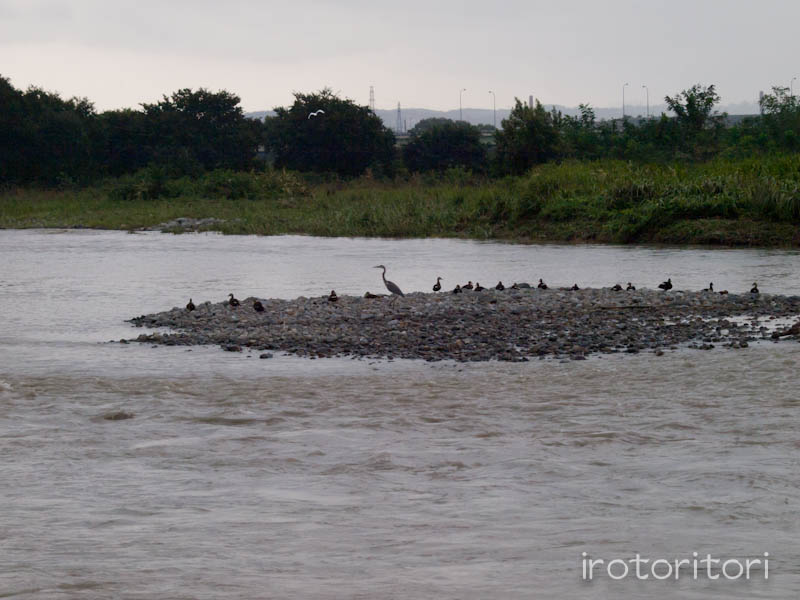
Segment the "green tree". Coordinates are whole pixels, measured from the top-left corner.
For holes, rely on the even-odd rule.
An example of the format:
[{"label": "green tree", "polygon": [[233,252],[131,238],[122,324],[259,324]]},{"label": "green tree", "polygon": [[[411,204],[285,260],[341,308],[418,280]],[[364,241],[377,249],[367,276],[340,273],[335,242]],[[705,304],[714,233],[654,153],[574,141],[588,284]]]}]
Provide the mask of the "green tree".
[{"label": "green tree", "polygon": [[444,170],[448,168],[459,166],[472,171],[484,171],[486,166],[486,150],[481,143],[481,134],[478,128],[465,122],[456,122],[447,119],[446,122],[423,128],[420,134],[415,127],[412,131],[410,141],[403,149],[403,159],[406,166],[410,171]]},{"label": "green tree", "polygon": [[415,124],[413,128],[408,133],[413,136],[415,134],[419,135],[435,127],[452,124],[456,122],[451,119],[442,117],[429,117],[421,120]]},{"label": "green tree", "polygon": [[565,154],[572,157],[593,159],[599,157],[601,150],[601,140],[594,110],[589,104],[579,104],[579,115],[575,117],[569,116],[564,116],[563,121],[562,132]]},{"label": "green tree", "polygon": [[760,101],[760,105],[764,129],[774,145],[792,151],[800,150],[800,104],[796,96],[791,95],[789,88],[776,86],[772,88],[773,93],[764,95]]},{"label": "green tree", "polygon": [[515,98],[515,105],[508,118],[503,120],[501,129],[496,132],[496,159],[501,171],[520,174],[526,171],[536,164],[542,163],[562,156],[562,146],[560,137],[561,115],[555,111],[548,112],[537,99],[535,107],[530,107]]},{"label": "green tree", "polygon": [[720,99],[713,84],[707,87],[700,84],[696,84],[690,88],[673,97],[666,96],[665,101],[668,107],[676,116],[676,122],[681,134],[681,149],[692,153],[698,157],[714,153],[718,149],[718,145],[727,115],[714,110]]},{"label": "green tree", "polygon": [[59,95],[32,86],[24,93],[15,89],[6,78],[0,76],[0,181],[14,183],[27,183],[34,182],[48,184],[70,181],[78,182],[90,176],[93,170],[90,136],[95,116],[93,105],[85,98],[62,99]]},{"label": "green tree", "polygon": [[246,118],[241,107],[239,97],[226,91],[212,92],[203,88],[196,91],[186,88],[177,91],[154,104],[142,104],[146,120],[148,145],[152,153],[152,159],[160,163],[170,165],[179,170],[189,170],[196,165],[208,170],[219,168],[245,169],[251,166],[262,136],[262,125],[259,121]]},{"label": "green tree", "polygon": [[395,155],[395,136],[368,107],[355,104],[352,100],[339,98],[329,89],[325,88],[319,92],[310,94],[295,93],[294,104],[288,108],[281,107],[275,108],[276,116],[266,121],[267,144],[275,156],[276,167],[315,172],[332,172],[344,176],[358,176],[370,168],[389,171]]}]

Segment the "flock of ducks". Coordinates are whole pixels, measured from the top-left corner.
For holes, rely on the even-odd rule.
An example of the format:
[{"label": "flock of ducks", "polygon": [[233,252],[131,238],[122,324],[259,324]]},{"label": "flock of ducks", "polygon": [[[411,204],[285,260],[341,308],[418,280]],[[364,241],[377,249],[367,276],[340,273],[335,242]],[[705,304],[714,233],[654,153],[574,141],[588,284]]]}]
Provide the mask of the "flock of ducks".
[{"label": "flock of ducks", "polygon": [[[405,296],[401,289],[393,282],[386,279],[386,267],[378,264],[375,268],[382,268],[382,278],[385,286],[392,296]],[[480,292],[486,289],[476,281],[474,285],[470,279],[467,284],[461,285],[457,284],[451,293],[458,294],[466,290]],[[630,281],[624,289],[618,282],[609,289],[615,291],[635,291],[636,287]],[[241,302],[235,298],[234,293],[229,293],[228,305],[233,308],[241,306]],[[659,290],[667,291],[673,289],[671,278],[658,285]],[[715,293],[713,281],[702,291],[724,295],[728,294],[727,289]],[[436,281],[432,288],[435,293],[442,290],[443,277],[437,277]],[[515,290],[532,288],[529,283],[515,283],[509,288]],[[254,300],[252,307],[257,312],[264,312],[265,308],[259,300]],[[363,297],[367,299],[375,299],[385,296],[367,291]],[[333,289],[326,299],[332,303],[337,302],[339,298]],[[540,278],[536,288],[545,290],[549,289],[547,284]],[[760,293],[757,283],[754,282],[750,291],[751,294],[756,295]],[[186,306],[186,311],[194,311],[196,307],[191,298]],[[494,289],[502,292],[506,288],[500,280]],[[568,288],[559,288],[563,290],[576,291],[580,289],[577,283]]]}]

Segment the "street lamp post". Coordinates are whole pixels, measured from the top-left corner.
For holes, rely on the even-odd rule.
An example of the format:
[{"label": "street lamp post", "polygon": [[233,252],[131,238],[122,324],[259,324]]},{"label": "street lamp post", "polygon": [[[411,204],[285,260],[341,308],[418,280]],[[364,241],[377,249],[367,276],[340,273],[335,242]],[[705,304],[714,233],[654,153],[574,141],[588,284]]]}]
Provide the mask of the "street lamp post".
[{"label": "street lamp post", "polygon": [[625,119],[625,88],[630,84],[626,82],[623,86],[622,91],[622,114],[623,122]]},{"label": "street lamp post", "polygon": [[462,97],[462,93],[467,90],[464,88],[459,91],[459,108],[460,116],[459,121],[463,121]]},{"label": "street lamp post", "polygon": [[649,89],[647,85],[643,85],[642,87],[646,90],[646,103],[647,107],[646,111],[647,119],[649,119]]},{"label": "street lamp post", "polygon": [[494,92],[490,90],[488,93],[492,94],[493,98],[493,126],[496,130],[496,96]]}]

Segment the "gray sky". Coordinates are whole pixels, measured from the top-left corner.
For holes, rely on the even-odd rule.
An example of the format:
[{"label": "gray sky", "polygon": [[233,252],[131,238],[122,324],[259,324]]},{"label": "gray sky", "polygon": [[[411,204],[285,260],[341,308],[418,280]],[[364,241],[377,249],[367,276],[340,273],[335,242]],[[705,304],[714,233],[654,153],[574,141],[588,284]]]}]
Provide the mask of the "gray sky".
[{"label": "gray sky", "polygon": [[716,84],[724,104],[757,99],[758,92],[800,76],[800,0],[575,0],[423,1],[340,0],[334,1],[154,0],[0,0],[0,73],[21,89],[33,84],[66,96],[87,96],[99,110],[137,106],[183,87],[226,89],[239,95],[246,112],[291,104],[293,91],[312,92],[325,86],[361,104],[368,104],[370,84],[374,86],[377,108],[418,107],[437,109],[458,109],[459,89],[463,88],[463,107],[492,108],[491,89],[496,93],[498,108],[511,106],[515,96],[526,99],[530,93],[546,104],[620,106],[623,84],[627,81],[626,103],[644,105],[646,83],[653,104],[696,83]]}]

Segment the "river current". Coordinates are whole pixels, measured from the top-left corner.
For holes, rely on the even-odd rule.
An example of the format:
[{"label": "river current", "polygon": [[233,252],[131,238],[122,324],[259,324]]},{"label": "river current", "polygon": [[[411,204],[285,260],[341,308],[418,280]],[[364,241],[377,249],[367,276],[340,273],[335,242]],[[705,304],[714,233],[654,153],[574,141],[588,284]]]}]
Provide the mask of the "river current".
[{"label": "river current", "polygon": [[[796,597],[800,591],[800,397],[797,383],[800,343],[757,343],[745,350],[714,349],[591,358],[585,361],[536,360],[523,364],[319,359],[223,352],[219,349],[108,343],[140,334],[124,320],[140,314],[235,295],[286,298],[383,291],[377,263],[406,291],[428,290],[439,275],[446,289],[469,280],[487,285],[544,279],[551,285],[610,286],[617,282],[652,288],[669,276],[678,289],[718,288],[742,293],[756,280],[763,293],[800,294],[800,253],[787,251],[505,244],[447,240],[379,240],[76,231],[0,231],[0,597],[48,599],[382,598],[707,599]],[[597,559],[681,559],[710,554],[722,560],[769,557],[769,577],[729,578],[613,578],[604,570],[588,582],[582,577],[583,553]],[[115,420],[121,410],[134,418]]]}]

